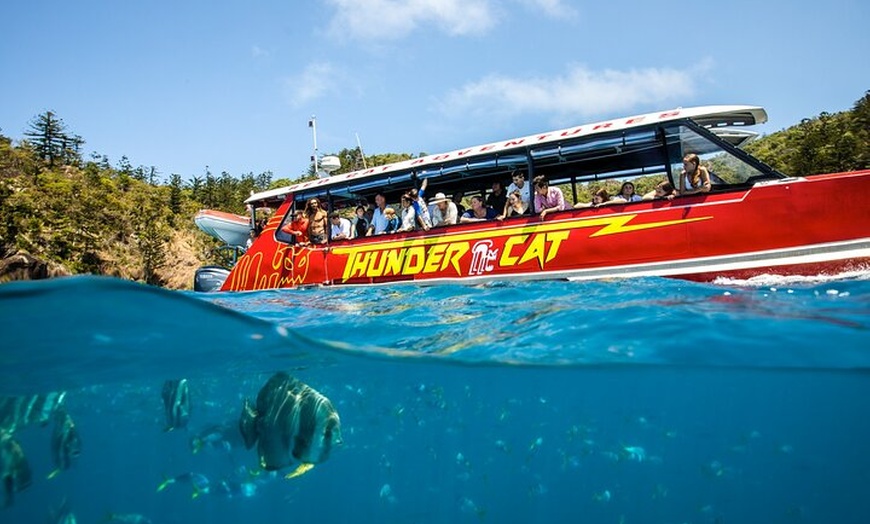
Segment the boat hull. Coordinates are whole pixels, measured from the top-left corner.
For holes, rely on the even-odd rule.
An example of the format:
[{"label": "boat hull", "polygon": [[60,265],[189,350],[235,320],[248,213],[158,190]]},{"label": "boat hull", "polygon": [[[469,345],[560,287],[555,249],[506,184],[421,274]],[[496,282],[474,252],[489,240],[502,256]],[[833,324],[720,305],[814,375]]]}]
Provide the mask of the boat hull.
[{"label": "boat hull", "polygon": [[743,190],[711,193],[677,198],[574,210],[549,215],[543,222],[538,216],[453,226],[448,228],[338,242],[316,248],[292,246],[276,241],[275,232],[293,196],[276,213],[253,247],[241,258],[224,285],[223,290],[249,290],[307,285],[364,285],[399,282],[474,282],[505,279],[593,279],[662,276],[708,281],[724,276],[744,278],[765,274],[810,275],[865,269],[870,263],[870,170],[764,182]]}]

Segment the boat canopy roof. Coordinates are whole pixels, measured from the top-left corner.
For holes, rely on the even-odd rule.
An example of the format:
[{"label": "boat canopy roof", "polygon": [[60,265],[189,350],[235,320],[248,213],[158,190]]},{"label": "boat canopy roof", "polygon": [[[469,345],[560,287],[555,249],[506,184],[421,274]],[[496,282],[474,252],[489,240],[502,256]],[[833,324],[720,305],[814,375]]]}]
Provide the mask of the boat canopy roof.
[{"label": "boat canopy roof", "polygon": [[256,202],[283,201],[284,197],[289,193],[290,193],[293,186],[286,186],[256,193],[252,193],[250,197],[245,200],[244,203],[248,204]]},{"label": "boat canopy roof", "polygon": [[[767,121],[767,113],[762,107],[741,105],[719,105],[675,109],[598,122],[547,132],[436,154],[309,181],[252,195],[246,203],[317,188],[318,191],[326,191],[332,186],[361,179],[414,169],[453,160],[470,160],[476,157],[529,146],[535,146],[562,141],[568,138],[572,139],[684,119],[690,119],[715,132],[719,128],[756,125]],[[748,138],[752,133],[742,132],[743,138]],[[723,130],[716,134],[725,134]]]}]

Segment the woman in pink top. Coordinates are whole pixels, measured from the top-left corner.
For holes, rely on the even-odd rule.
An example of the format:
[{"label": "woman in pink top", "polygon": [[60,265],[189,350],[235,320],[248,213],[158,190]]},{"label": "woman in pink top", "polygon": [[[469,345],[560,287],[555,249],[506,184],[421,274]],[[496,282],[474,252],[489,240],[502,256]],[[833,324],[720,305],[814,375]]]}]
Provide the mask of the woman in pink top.
[{"label": "woman in pink top", "polygon": [[542,221],[547,214],[556,211],[567,209],[562,191],[557,187],[550,187],[547,180],[544,176],[536,176],[533,181],[535,192],[535,196],[534,200],[536,212],[540,214]]}]

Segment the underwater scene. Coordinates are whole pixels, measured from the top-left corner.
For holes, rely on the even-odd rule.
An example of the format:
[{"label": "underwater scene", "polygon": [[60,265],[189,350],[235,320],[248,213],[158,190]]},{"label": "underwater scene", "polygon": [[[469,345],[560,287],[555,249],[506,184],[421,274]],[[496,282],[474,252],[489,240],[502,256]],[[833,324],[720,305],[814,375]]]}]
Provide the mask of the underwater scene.
[{"label": "underwater scene", "polygon": [[870,523],[870,292],[870,272],[805,279],[771,278],[706,284],[659,278],[589,282],[555,281],[426,286],[404,285],[333,289],[323,288],[204,294],[173,292],[110,278],[80,277],[0,284],[0,479],[0,523],[235,523],[242,522],[551,523]]}]

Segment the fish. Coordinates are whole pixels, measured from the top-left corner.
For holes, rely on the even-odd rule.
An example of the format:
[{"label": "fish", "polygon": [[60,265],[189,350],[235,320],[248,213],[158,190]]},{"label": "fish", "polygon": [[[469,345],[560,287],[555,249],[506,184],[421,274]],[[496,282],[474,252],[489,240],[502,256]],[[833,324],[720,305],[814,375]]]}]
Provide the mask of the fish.
[{"label": "fish", "polygon": [[250,401],[246,398],[244,401],[243,407],[239,422],[239,428],[246,449],[250,449],[256,444],[257,438],[257,412],[254,406],[251,405]]},{"label": "fish", "polygon": [[199,473],[187,472],[174,477],[166,478],[159,484],[156,491],[159,492],[165,490],[170,484],[190,484],[193,490],[191,498],[196,499],[201,495],[210,493],[211,484],[209,480],[205,475]]},{"label": "fish", "polygon": [[51,452],[53,461],[56,467],[47,477],[49,479],[54,478],[60,471],[69,469],[72,464],[72,460],[81,455],[81,440],[75,424],[69,414],[64,411],[57,411],[55,418],[55,425],[53,429],[51,441]]},{"label": "fish", "polygon": [[64,391],[32,395],[0,397],[0,430],[5,431],[10,434],[29,425],[38,424],[45,427],[51,419],[56,411],[63,408],[66,395]]},{"label": "fish", "polygon": [[238,438],[232,426],[227,424],[217,424],[206,427],[190,439],[190,447],[193,454],[196,454],[206,448],[210,448],[227,452],[231,452],[235,444],[238,444]]},{"label": "fish", "polygon": [[265,383],[258,394],[255,408],[246,398],[240,418],[239,426],[247,449],[251,449],[256,443],[261,467],[268,471],[278,470],[298,462],[298,467],[284,478],[292,478],[307,472],[315,465],[327,460],[333,447],[342,443],[339,415],[328,398],[302,382],[283,372],[278,372]]},{"label": "fish", "polygon": [[164,405],[166,424],[166,431],[185,428],[189,420],[190,412],[190,402],[189,389],[187,379],[182,379],[178,380],[166,380],[162,389],[162,397]]},{"label": "fish", "polygon": [[31,485],[32,477],[31,469],[21,446],[10,433],[0,430],[0,482],[3,486],[4,498],[2,507],[10,507],[14,501],[14,494],[22,491]]},{"label": "fish", "polygon": [[223,480],[216,486],[216,493],[224,496],[228,498],[240,497],[245,498],[250,498],[256,496],[258,487],[257,483],[250,481],[243,481],[229,479]]}]

